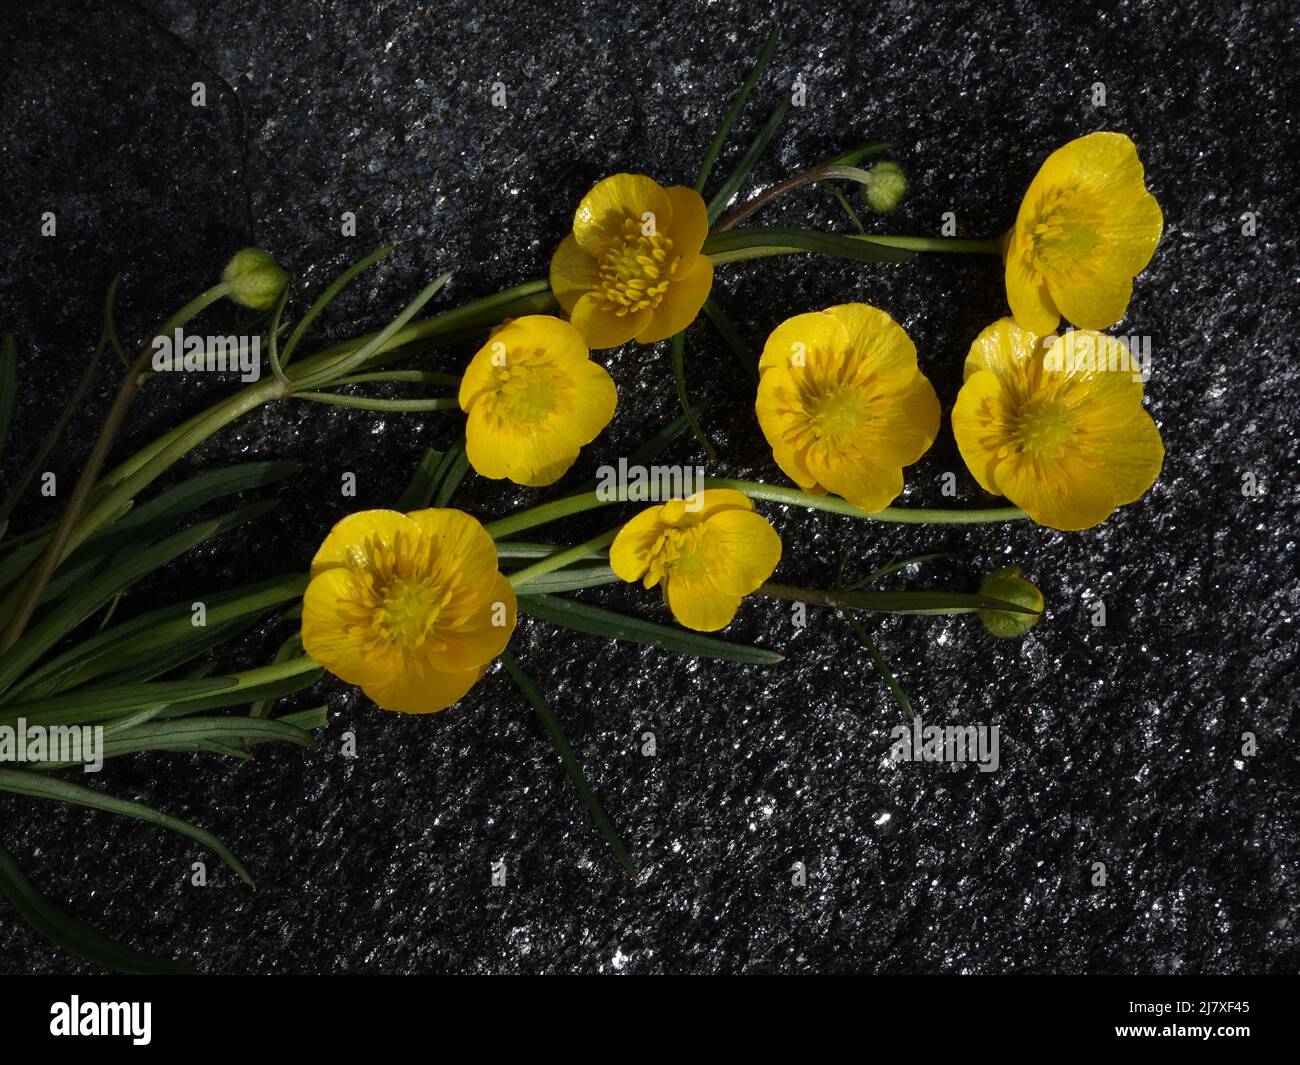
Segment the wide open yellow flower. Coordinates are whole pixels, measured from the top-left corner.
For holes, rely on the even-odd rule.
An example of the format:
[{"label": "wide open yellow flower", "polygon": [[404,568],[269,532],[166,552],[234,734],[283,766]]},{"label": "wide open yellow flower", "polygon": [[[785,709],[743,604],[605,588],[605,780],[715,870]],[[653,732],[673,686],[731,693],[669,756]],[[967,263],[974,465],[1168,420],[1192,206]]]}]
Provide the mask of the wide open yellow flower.
[{"label": "wide open yellow flower", "polygon": [[593,349],[615,348],[633,338],[644,345],[664,339],[681,331],[696,318],[711,289],[713,262],[700,252],[708,231],[707,211],[701,196],[691,188],[679,186],[664,188],[649,177],[618,173],[599,182],[582,200],[574,219],[573,234],[564,239],[551,260],[550,283],[557,300]]},{"label": "wide open yellow flower", "polygon": [[536,315],[517,318],[498,329],[472,359],[460,383],[459,406],[467,412],[466,451],[470,464],[482,477],[507,478],[521,485],[540,486],[552,484],[572,466],[582,446],[592,441],[610,421],[616,408],[616,389],[606,370],[591,361],[581,334],[568,323],[551,316]]},{"label": "wide open yellow flower", "polygon": [[620,530],[610,549],[610,566],[623,581],[641,581],[647,589],[661,583],[665,600],[679,624],[698,631],[715,631],[731,623],[744,596],[756,590],[769,577],[780,559],[782,547],[778,534],[764,518],[754,512],[752,501],[737,491],[708,488],[684,500],[674,499],[641,512]]},{"label": "wide open yellow flower", "polygon": [[1006,497],[1041,524],[1063,530],[1080,530],[1100,523],[1118,506],[1137,500],[1154,482],[1162,466],[1164,451],[1158,428],[1142,406],[1143,386],[1127,348],[1117,339],[1088,331],[1071,331],[1047,342],[1005,317],[986,328],[974,341],[965,365],[965,380],[952,413],[953,428],[963,459],[984,490]]},{"label": "wide open yellow flower", "polygon": [[491,662],[505,647],[516,624],[516,598],[508,581],[498,570],[495,544],[478,521],[457,509],[426,509],[405,515],[389,510],[360,511],[335,524],[314,559],[303,605],[302,638],[305,652],[333,674],[359,687],[380,707],[408,713],[426,713],[444,709],[459,700],[483,675]]},{"label": "wide open yellow flower", "polygon": [[1008,301],[1018,325],[1041,336],[1053,332],[1062,316],[1078,327],[1095,330],[1108,329],[1123,317],[1132,293],[1132,279],[1149,263],[1164,227],[1160,206],[1144,186],[1144,171],[1133,142],[1123,134],[1101,131],[1072,141],[1050,154],[1028,188],[1005,248],[1005,276]]},{"label": "wide open yellow flower", "polygon": [[939,404],[933,388],[918,368],[915,346],[902,328],[881,310],[862,304],[847,304],[789,318],[770,334],[762,354],[756,411],[762,429],[782,470],[807,492],[833,492],[871,513],[885,508],[903,489],[902,467],[917,461],[934,441],[939,426]]}]

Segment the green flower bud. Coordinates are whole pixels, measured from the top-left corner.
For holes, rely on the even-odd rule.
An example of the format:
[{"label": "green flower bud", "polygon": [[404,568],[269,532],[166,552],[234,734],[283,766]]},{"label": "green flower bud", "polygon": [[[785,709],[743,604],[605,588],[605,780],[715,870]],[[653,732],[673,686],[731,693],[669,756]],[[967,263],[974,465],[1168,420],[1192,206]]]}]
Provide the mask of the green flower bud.
[{"label": "green flower bud", "polygon": [[[1035,585],[1020,575],[1019,566],[1008,566],[995,571],[987,576],[982,583],[979,591],[980,595],[993,598],[1041,612],[1044,606],[1044,597]],[[1036,625],[1040,615],[998,610],[978,610],[979,615],[987,630],[994,636],[1012,638],[1023,635]]]},{"label": "green flower bud", "polygon": [[907,181],[903,170],[897,162],[885,161],[876,164],[867,172],[868,180],[860,186],[861,197],[875,213],[887,213],[895,209],[901,201],[906,191]]},{"label": "green flower bud", "polygon": [[239,305],[258,311],[266,311],[274,308],[287,282],[287,274],[266,251],[256,247],[248,247],[235,254],[226,267],[222,275],[223,279],[230,287],[229,297]]}]

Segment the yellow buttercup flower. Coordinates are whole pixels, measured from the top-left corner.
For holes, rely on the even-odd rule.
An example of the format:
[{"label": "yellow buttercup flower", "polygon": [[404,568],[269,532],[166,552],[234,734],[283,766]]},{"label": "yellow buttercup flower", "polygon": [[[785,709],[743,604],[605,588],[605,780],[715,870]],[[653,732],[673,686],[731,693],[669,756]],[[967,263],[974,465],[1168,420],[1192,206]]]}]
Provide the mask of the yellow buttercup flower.
[{"label": "yellow buttercup flower", "polygon": [[1143,386],[1129,350],[1117,339],[1088,331],[1071,331],[1046,341],[1006,317],[986,328],[974,341],[965,364],[965,381],[954,406],[952,422],[959,449],[972,474],[987,492],[1005,496],[1041,524],[1063,530],[1080,530],[1100,523],[1117,507],[1136,500],[1156,481],[1165,453],[1158,429],[1142,405]]},{"label": "yellow buttercup flower", "polygon": [[731,623],[744,596],[756,590],[771,575],[781,556],[781,539],[769,523],[754,511],[752,502],[739,491],[710,489],[642,511],[622,528],[610,548],[610,567],[624,582],[642,581],[645,588],[662,585],[665,601],[679,624],[698,631],[715,631]]},{"label": "yellow buttercup flower", "polygon": [[903,489],[902,467],[917,461],[934,441],[939,425],[939,403],[930,382],[918,369],[915,346],[902,328],[881,310],[862,304],[847,304],[789,318],[769,335],[760,362],[760,381],[756,406],[757,417],[780,468],[806,491],[820,494],[831,491],[869,512],[883,510]]},{"label": "yellow buttercup flower", "polygon": [[516,624],[516,599],[508,580],[498,571],[496,546],[479,521],[456,509],[427,509],[404,515],[390,510],[363,511],[345,518],[334,526],[314,558],[302,613],[302,642],[307,654],[336,676],[359,687],[381,708],[409,713],[427,713],[444,709],[459,700],[484,674],[491,661],[504,649]]},{"label": "yellow buttercup flower", "polygon": [[1078,327],[1096,330],[1108,329],[1123,317],[1132,294],[1132,280],[1150,261],[1162,233],[1163,217],[1156,199],[1145,189],[1143,168],[1132,140],[1121,133],[1099,132],[1071,141],[1048,157],[1028,188],[1005,248],[1006,293],[1014,318],[1021,327],[1042,336],[1054,331],[1062,316]]},{"label": "yellow buttercup flower", "polygon": [[550,283],[557,300],[593,349],[615,348],[633,338],[645,345],[677,334],[695,319],[711,290],[713,262],[700,252],[708,231],[707,209],[699,193],[682,185],[664,188],[649,177],[618,173],[599,182],[582,200],[574,219],[573,233],[564,239],[551,260]]},{"label": "yellow buttercup flower", "polygon": [[469,462],[482,477],[507,478],[523,486],[551,485],[571,467],[583,445],[591,442],[611,420],[617,404],[616,388],[606,370],[591,361],[581,334],[572,325],[552,316],[534,315],[513,320],[498,329],[472,359],[460,383],[459,404],[467,412],[466,451]]}]

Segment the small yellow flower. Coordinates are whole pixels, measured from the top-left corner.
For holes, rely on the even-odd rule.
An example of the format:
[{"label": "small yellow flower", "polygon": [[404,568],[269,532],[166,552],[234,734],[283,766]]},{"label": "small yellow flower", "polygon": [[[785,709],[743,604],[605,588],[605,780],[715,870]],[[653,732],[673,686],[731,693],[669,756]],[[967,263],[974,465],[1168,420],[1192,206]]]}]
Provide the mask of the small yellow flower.
[{"label": "small yellow flower", "polygon": [[552,316],[534,315],[516,319],[499,328],[473,358],[461,380],[459,406],[467,412],[466,451],[470,463],[482,477],[507,478],[523,486],[551,485],[571,467],[583,445],[591,442],[611,420],[616,406],[616,389],[606,370],[591,361],[581,334],[572,325]]},{"label": "small yellow flower", "polygon": [[557,300],[593,349],[618,347],[633,338],[647,345],[678,333],[694,320],[711,291],[712,261],[700,252],[708,231],[707,211],[701,196],[692,189],[680,186],[664,188],[649,177],[618,173],[599,182],[583,199],[575,215],[573,233],[564,239],[551,260],[550,283]]},{"label": "small yellow flower", "polygon": [[769,335],[760,362],[760,381],[756,406],[757,417],[781,469],[807,492],[834,492],[868,512],[884,509],[903,489],[902,467],[917,461],[933,442],[939,425],[939,403],[930,382],[918,369],[915,346],[902,328],[881,310],[862,304],[847,304],[789,318]]},{"label": "small yellow flower", "polygon": [[1078,327],[1097,330],[1108,329],[1123,317],[1132,294],[1132,280],[1150,261],[1162,233],[1163,217],[1156,199],[1145,189],[1143,168],[1132,140],[1122,134],[1101,131],[1072,141],[1050,155],[1029,186],[1005,248],[1005,277],[1008,301],[1019,326],[1041,336],[1053,332],[1062,316]]},{"label": "small yellow flower", "polygon": [[1058,339],[1043,339],[1005,317],[986,328],[973,343],[964,368],[965,380],[952,412],[953,429],[964,461],[985,491],[1007,497],[1040,524],[1063,530],[1080,530],[1101,523],[1116,507],[1137,500],[1156,481],[1165,453],[1158,429],[1142,405],[1143,386],[1127,348],[1117,339],[1088,331],[1069,331]]},{"label": "small yellow flower", "polygon": [[752,501],[737,491],[708,488],[685,499],[674,499],[643,511],[623,526],[610,549],[610,567],[626,582],[641,580],[647,589],[661,583],[666,602],[678,623],[698,631],[716,631],[731,623],[744,596],[756,590],[769,577],[780,559],[782,547],[778,534],[766,520],[754,512]]},{"label": "small yellow flower", "polygon": [[455,509],[426,509],[405,515],[389,510],[360,511],[336,523],[314,558],[303,607],[302,638],[305,652],[337,677],[359,686],[381,708],[409,713],[427,713],[444,709],[459,700],[483,675],[491,662],[505,647],[516,624],[516,598],[507,579],[498,571],[496,547],[481,523]]}]

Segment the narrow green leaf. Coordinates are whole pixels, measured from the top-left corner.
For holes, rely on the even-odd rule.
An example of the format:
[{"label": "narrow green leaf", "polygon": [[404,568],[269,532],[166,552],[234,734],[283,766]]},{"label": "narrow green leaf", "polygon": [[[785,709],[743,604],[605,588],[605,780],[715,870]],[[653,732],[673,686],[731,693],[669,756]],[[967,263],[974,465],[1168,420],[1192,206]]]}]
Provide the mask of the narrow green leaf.
[{"label": "narrow green leaf", "polygon": [[710,227],[716,222],[752,171],[757,162],[778,130],[785,117],[791,103],[790,95],[785,95],[733,171],[708,203],[707,216]]},{"label": "narrow green leaf", "polygon": [[[328,723],[328,705],[322,705],[311,709],[285,714],[275,720],[306,731],[313,731],[317,729],[326,727]],[[263,740],[256,740],[253,742],[266,742]]]},{"label": "narrow green leaf", "polygon": [[617,832],[604,812],[572,750],[571,746],[557,719],[546,703],[535,683],[521,668],[512,656],[504,652],[499,656],[508,673],[532,706],[542,723],[571,780],[577,789],[590,815],[630,878],[635,881],[639,874]]},{"label": "narrow green leaf", "polygon": [[695,184],[696,191],[702,194],[713,167],[737,118],[742,110],[759,77],[774,53],[779,39],[779,26],[774,25],[763,48],[733,101],[706,154]]},{"label": "narrow green leaf", "polygon": [[816,253],[861,262],[905,262],[915,257],[916,252],[874,243],[847,235],[802,229],[745,227],[713,234],[706,239],[703,250],[713,258],[715,263],[739,261],[769,255],[796,252]]},{"label": "narrow green leaf", "polygon": [[770,665],[783,661],[783,656],[765,649],[733,643],[680,628],[657,624],[557,596],[541,595],[523,595],[518,597],[519,611],[540,620],[575,631],[597,636],[656,646],[672,652],[750,664]]},{"label": "narrow green leaf", "polygon": [[393,250],[393,246],[381,247],[340,274],[312,305],[308,311],[298,323],[285,345],[279,360],[282,368],[288,365],[296,348],[310,325],[320,314],[354,278],[385,257]]},{"label": "narrow green leaf", "polygon": [[253,887],[253,881],[245,868],[215,835],[188,822],[162,813],[147,805],[104,794],[60,778],[27,771],[0,769],[0,790],[28,796],[78,805],[144,821],[173,831],[199,842],[214,852],[249,885]]},{"label": "narrow green leaf", "polygon": [[554,572],[533,577],[528,580],[526,585],[527,595],[555,594],[585,589],[619,582],[620,578],[605,564],[590,566],[573,566]]},{"label": "narrow green leaf", "polygon": [[674,335],[671,339],[672,368],[679,402],[692,432],[705,451],[710,462],[717,462],[717,452],[703,432],[692,413],[685,380],[684,361],[684,331]]},{"label": "narrow green leaf", "polygon": [[86,583],[84,588],[56,606],[27,630],[23,637],[0,660],[0,691],[6,690],[60,639],[111,599],[118,591],[208,539],[218,536],[265,513],[277,505],[273,500],[250,505],[220,517],[199,523],[135,554]]},{"label": "narrow green leaf", "polygon": [[[270,701],[298,693],[314,685],[323,674],[323,669],[305,657],[300,660],[309,667],[300,672],[260,684],[228,690],[195,700],[188,700],[162,709],[156,716],[162,719],[176,719],[212,709],[216,709],[263,700]],[[232,720],[248,720],[245,715]]]},{"label": "narrow green leaf", "polygon": [[[282,663],[302,650],[301,632],[296,632],[283,641],[272,661],[272,664]],[[268,718],[273,699],[269,698],[264,698],[255,701],[250,705],[249,716],[256,718]]]},{"label": "narrow green leaf", "polygon": [[716,296],[710,296],[703,306],[703,310],[735,358],[741,369],[756,387],[759,379],[758,361],[753,352],[740,336],[735,326]]},{"label": "narrow green leaf", "polygon": [[893,150],[893,143],[885,141],[877,141],[868,143],[838,154],[826,160],[819,165],[856,167],[864,160],[870,156]]},{"label": "narrow green leaf", "polygon": [[143,683],[161,676],[221,647],[256,625],[261,618],[257,614],[237,618],[221,624],[210,623],[206,626],[192,627],[175,641],[153,650],[139,652],[133,657],[120,662],[101,656],[92,667],[80,669],[57,686],[57,691],[66,691],[93,680],[97,687],[114,685]]},{"label": "narrow green leaf", "polygon": [[840,611],[864,646],[874,667],[886,682],[896,702],[910,720],[917,720],[909,699],[897,681],[889,665],[860,622],[849,609]]},{"label": "narrow green leaf", "polygon": [[1004,610],[1019,613],[1033,614],[1038,612],[1019,605],[977,594],[922,590],[908,591],[845,591],[834,594],[839,604],[852,608],[876,612],[914,614],[949,614],[970,613],[980,610]]},{"label": "narrow green leaf", "polygon": [[275,309],[268,332],[269,363],[273,374],[282,385],[287,388],[290,383],[284,373],[279,353],[279,334],[281,330],[281,320],[287,303],[291,288],[290,284],[285,284]]},{"label": "narrow green leaf", "polygon": [[[175,654],[193,647],[201,647],[205,628],[193,626],[193,597],[188,597],[102,631],[78,643],[22,678],[0,702],[22,695],[28,699],[43,697],[115,671],[133,674],[138,681],[157,675],[159,663],[169,662],[171,667],[185,663],[189,657],[175,658]],[[207,604],[207,630],[218,629],[228,636],[236,631],[230,624],[254,623],[262,614],[282,603],[299,598],[309,582],[306,575],[292,575],[197,598]]]},{"label": "narrow green leaf", "polygon": [[85,722],[201,698],[237,688],[237,679],[228,676],[214,678],[125,684],[108,687],[84,689],[47,698],[7,706],[0,714],[0,724],[13,725],[22,717],[30,724],[51,725]]},{"label": "narrow green leaf", "polygon": [[865,234],[866,230],[857,212],[841,190],[836,185],[827,183],[826,187],[833,197],[843,209],[856,230],[858,234]]},{"label": "narrow green leaf", "polygon": [[113,278],[106,295],[102,317],[102,329],[103,335],[125,369],[130,369],[132,362],[125,352],[119,338],[116,326],[115,305],[116,291],[121,278],[120,273]]},{"label": "narrow green leaf", "polygon": [[447,466],[439,484],[434,506],[438,508],[446,507],[468,471],[469,465],[467,455],[463,447],[458,445],[449,452]]},{"label": "narrow green leaf", "polygon": [[61,568],[86,558],[103,559],[112,551],[126,545],[137,546],[142,542],[170,531],[176,523],[213,501],[244,492],[250,492],[269,487],[297,474],[303,466],[296,461],[277,460],[243,463],[201,472],[164,490],[145,502],[135,505],[112,525],[97,533],[63,563]]},{"label": "narrow green leaf", "polygon": [[948,553],[931,553],[892,562],[872,572],[860,580],[846,587],[846,591],[854,591],[876,581],[901,570],[930,561],[942,558],[949,557]]},{"label": "narrow green leaf", "polygon": [[668,446],[690,428],[693,422],[711,406],[711,400],[706,399],[696,404],[659,430],[639,446],[628,458],[628,466],[650,466]]},{"label": "narrow green leaf", "polygon": [[293,743],[303,747],[314,747],[316,742],[311,733],[277,719],[252,719],[241,716],[190,717],[149,722],[105,738],[102,752],[105,759],[148,751],[189,752],[211,749],[213,744],[229,749],[221,752],[241,756],[245,753],[239,747],[246,741],[277,741]]},{"label": "narrow green leaf", "polygon": [[336,363],[294,382],[295,389],[308,391],[321,385],[325,385],[363,365],[373,356],[431,300],[451,278],[451,273],[444,273],[428,285],[391,321],[365,344]]},{"label": "narrow green leaf", "polygon": [[426,447],[406,487],[398,498],[396,509],[403,513],[429,507],[435,488],[435,479],[445,453]]},{"label": "narrow green leaf", "polygon": [[0,522],[6,522],[32,480],[40,470],[44,469],[48,456],[61,438],[69,422],[85,397],[99,364],[104,345],[102,340],[88,362],[71,396],[54,425],[44,438],[36,453],[0,506]]},{"label": "narrow green leaf", "polygon": [[193,975],[196,971],[192,967],[138,950],[121,943],[78,921],[51,902],[22,871],[7,852],[0,847],[0,891],[29,926],[56,946],[80,958],[115,971],[138,975]]},{"label": "narrow green leaf", "polygon": [[378,397],[349,395],[325,391],[309,391],[294,391],[293,398],[330,405],[390,413],[417,413],[460,409],[456,397],[442,397],[422,399],[390,399]]}]

